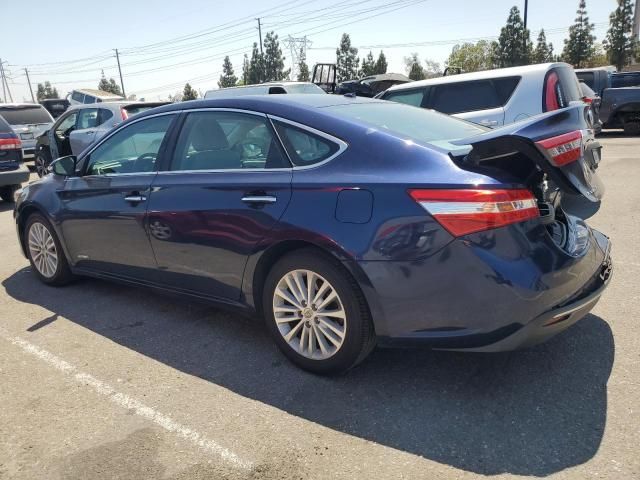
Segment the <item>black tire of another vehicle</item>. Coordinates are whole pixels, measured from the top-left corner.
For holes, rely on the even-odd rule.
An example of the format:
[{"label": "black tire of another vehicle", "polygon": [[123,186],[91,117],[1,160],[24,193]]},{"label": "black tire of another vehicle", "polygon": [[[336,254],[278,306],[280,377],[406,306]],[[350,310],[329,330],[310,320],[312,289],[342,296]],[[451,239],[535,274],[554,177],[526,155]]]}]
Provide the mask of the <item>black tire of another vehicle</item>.
[{"label": "black tire of another vehicle", "polygon": [[[74,278],[63,250],[60,242],[50,222],[43,215],[34,213],[28,217],[24,230],[23,235],[28,258],[30,262],[32,269],[40,281],[48,285],[55,286],[63,286],[71,282]],[[55,272],[52,276],[48,277],[42,274],[37,267],[34,260],[32,252],[29,246],[29,233],[32,227],[37,222],[46,228],[51,236],[54,242],[58,260],[56,267]]]},{"label": "black tire of another vehicle", "polygon": [[0,187],[0,198],[5,201],[11,203],[15,202],[15,191],[19,188],[16,186],[11,185],[7,186],[4,186]]},{"label": "black tire of another vehicle", "polygon": [[[325,375],[342,373],[352,368],[365,359],[375,346],[376,340],[374,328],[366,301],[356,282],[340,262],[318,250],[310,248],[292,252],[279,260],[271,269],[265,282],[263,296],[263,310],[266,324],[277,345],[284,355],[296,365],[312,373]],[[346,325],[343,343],[333,355],[324,359],[311,359],[297,352],[285,339],[276,322],[274,311],[274,296],[276,288],[285,275],[296,270],[308,270],[327,280],[340,299],[346,315]]]},{"label": "black tire of another vehicle", "polygon": [[42,150],[36,154],[34,162],[37,173],[39,177],[44,177],[47,173],[47,169],[51,161],[51,157],[48,151]]}]

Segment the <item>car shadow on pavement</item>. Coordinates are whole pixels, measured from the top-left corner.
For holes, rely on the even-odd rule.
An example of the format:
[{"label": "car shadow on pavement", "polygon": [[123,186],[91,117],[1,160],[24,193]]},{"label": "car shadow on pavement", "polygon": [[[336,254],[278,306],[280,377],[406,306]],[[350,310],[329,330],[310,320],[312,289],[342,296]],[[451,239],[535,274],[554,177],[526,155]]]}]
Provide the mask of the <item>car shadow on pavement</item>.
[{"label": "car shadow on pavement", "polygon": [[[25,268],[2,282],[7,294],[21,302],[36,304],[113,341],[188,374],[196,376],[320,425],[464,470],[487,475],[504,473],[545,476],[588,461],[597,451],[603,435],[607,409],[607,384],[614,358],[614,339],[607,322],[591,314],[566,332],[540,346],[528,350],[502,354],[467,354],[421,350],[377,350],[361,365],[342,377],[320,378],[295,368],[280,354],[261,324],[200,304],[87,278],[60,290],[44,286]],[[31,324],[24,324],[25,335],[30,335]],[[55,325],[41,327],[39,336]],[[32,324],[40,326],[43,319],[34,318]]]},{"label": "car shadow on pavement", "polygon": [[0,213],[10,211],[12,211],[14,207],[14,205],[13,203],[0,200]]}]

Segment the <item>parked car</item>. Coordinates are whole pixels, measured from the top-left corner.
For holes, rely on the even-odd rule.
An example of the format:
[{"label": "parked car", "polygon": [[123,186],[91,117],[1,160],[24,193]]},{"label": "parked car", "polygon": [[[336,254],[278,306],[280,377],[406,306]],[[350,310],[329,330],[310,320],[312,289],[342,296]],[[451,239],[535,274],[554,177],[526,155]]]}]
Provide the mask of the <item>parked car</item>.
[{"label": "parked car", "polygon": [[602,123],[599,116],[599,112],[601,101],[600,97],[587,85],[584,82],[580,81],[580,90],[583,97],[583,101],[591,105],[591,108],[588,113],[589,117],[588,120],[593,126],[594,132],[596,135],[601,133],[602,129]]},{"label": "parked car", "polygon": [[0,117],[3,117],[6,122],[10,124],[13,130],[20,138],[22,144],[23,160],[33,160],[35,157],[36,138],[51,127],[53,119],[49,113],[42,105],[25,103],[0,103]]},{"label": "parked car", "polygon": [[611,88],[630,87],[635,87],[640,86],[640,71],[636,71],[632,72],[611,72]]},{"label": "parked car", "polygon": [[541,64],[451,75],[394,86],[382,94],[379,98],[435,110],[486,126],[493,127],[509,124],[542,113],[566,107],[573,101],[581,101],[582,97],[576,76],[571,66],[564,63]]},{"label": "parked car", "polygon": [[28,181],[29,177],[29,171],[23,164],[22,144],[18,136],[4,119],[0,116],[0,199],[9,202],[14,201],[14,192],[20,187],[22,183]]},{"label": "parked car", "polygon": [[78,89],[72,91],[66,96],[71,105],[89,104],[107,102],[120,101],[125,100],[123,96],[100,90],[94,89]]},{"label": "parked car", "polygon": [[55,119],[64,113],[70,105],[70,102],[66,99],[44,99],[39,101],[39,102],[51,115]]},{"label": "parked car", "polygon": [[47,172],[47,168],[51,161],[59,157],[69,155],[78,155],[90,145],[100,138],[112,128],[128,118],[132,116],[156,107],[167,104],[169,102],[142,102],[123,101],[96,104],[78,105],[71,106],[52,126],[38,137],[35,150],[35,164],[38,175],[43,177]]},{"label": "parked car", "polygon": [[79,156],[60,157],[51,167],[53,173],[27,186],[18,197],[15,214],[20,244],[36,276],[47,285],[63,285],[75,275],[87,275],[175,292],[263,317],[280,350],[297,365],[316,373],[342,372],[364,359],[375,344],[424,344],[435,348],[476,351],[507,350],[539,342],[567,328],[590,311],[605,290],[611,271],[609,239],[564,209],[564,199],[590,204],[599,202],[604,190],[595,170],[601,150],[585,120],[585,104],[550,112],[494,131],[434,111],[359,97],[316,95],[267,95],[187,102],[163,106],[128,119]]},{"label": "parked car", "polygon": [[269,82],[260,84],[209,90],[205,94],[204,98],[209,99],[226,98],[250,95],[281,94],[322,94],[326,93],[322,89],[310,82]]},{"label": "parked car", "polygon": [[640,87],[613,87],[612,79],[614,74],[604,68],[575,70],[578,78],[585,83],[600,96],[599,117],[604,129],[624,128],[625,134],[632,135],[640,134]]},{"label": "parked car", "polygon": [[413,81],[404,75],[393,73],[388,74],[384,74],[368,76],[360,79],[345,81],[338,84],[335,90],[335,94],[345,94],[352,93],[358,96],[373,97],[382,92],[395,85],[405,84]]}]

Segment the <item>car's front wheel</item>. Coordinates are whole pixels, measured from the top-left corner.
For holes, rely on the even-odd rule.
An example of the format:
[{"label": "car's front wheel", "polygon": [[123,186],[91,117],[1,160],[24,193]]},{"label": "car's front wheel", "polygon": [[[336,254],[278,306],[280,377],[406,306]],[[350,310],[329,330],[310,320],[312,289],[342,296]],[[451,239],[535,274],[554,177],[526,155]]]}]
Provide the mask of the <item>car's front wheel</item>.
[{"label": "car's front wheel", "polygon": [[45,283],[50,285],[57,286],[65,285],[71,281],[73,277],[60,243],[49,221],[39,214],[32,214],[27,220],[24,233],[24,239],[29,260],[32,267],[40,280]]},{"label": "car's front wheel", "polygon": [[265,283],[263,306],[266,322],[280,350],[297,365],[311,372],[322,374],[340,373],[353,367],[367,356],[375,344],[375,335],[367,304],[358,286],[350,275],[338,261],[312,249],[306,249],[289,254],[277,262],[271,270]]},{"label": "car's front wheel", "polygon": [[48,174],[48,167],[51,162],[50,157],[45,151],[41,151],[37,153],[34,161],[37,174],[40,178]]}]

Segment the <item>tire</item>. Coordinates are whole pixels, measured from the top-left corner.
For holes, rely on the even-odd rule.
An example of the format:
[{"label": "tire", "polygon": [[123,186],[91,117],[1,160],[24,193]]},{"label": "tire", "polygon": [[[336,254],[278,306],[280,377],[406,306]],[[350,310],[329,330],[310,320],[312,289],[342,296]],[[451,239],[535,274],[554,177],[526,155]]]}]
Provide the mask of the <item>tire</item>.
[{"label": "tire", "polygon": [[625,135],[636,135],[640,134],[640,122],[625,122],[623,125]]},{"label": "tire", "polygon": [[[279,260],[271,269],[266,279],[263,297],[263,310],[267,326],[279,349],[297,366],[316,374],[336,374],[344,372],[361,362],[374,349],[376,337],[369,310],[363,295],[354,279],[338,261],[314,249],[303,249],[289,254]],[[311,295],[307,294],[310,282],[312,286]],[[334,299],[331,294],[331,290],[337,295]],[[277,288],[285,296],[276,293]],[[295,284],[295,276],[300,283]],[[323,316],[324,311],[331,316]]]},{"label": "tire", "polygon": [[51,162],[51,158],[49,153],[45,151],[40,151],[36,156],[34,161],[34,165],[37,173],[39,177],[42,177],[48,174],[47,169]]},{"label": "tire", "polygon": [[0,197],[3,201],[7,202],[12,203],[15,201],[15,193],[19,186],[15,186],[11,185],[10,186],[6,186],[0,187]]},{"label": "tire", "polygon": [[[50,223],[46,218],[39,214],[34,213],[28,217],[23,234],[23,238],[25,243],[27,254],[33,270],[38,278],[45,284],[53,286],[62,286],[68,284],[74,278],[59,240],[53,228]],[[55,261],[51,260],[52,257],[46,254],[53,254],[55,257]],[[38,252],[46,251],[46,253],[38,255]],[[44,254],[48,258],[43,258]]]}]

